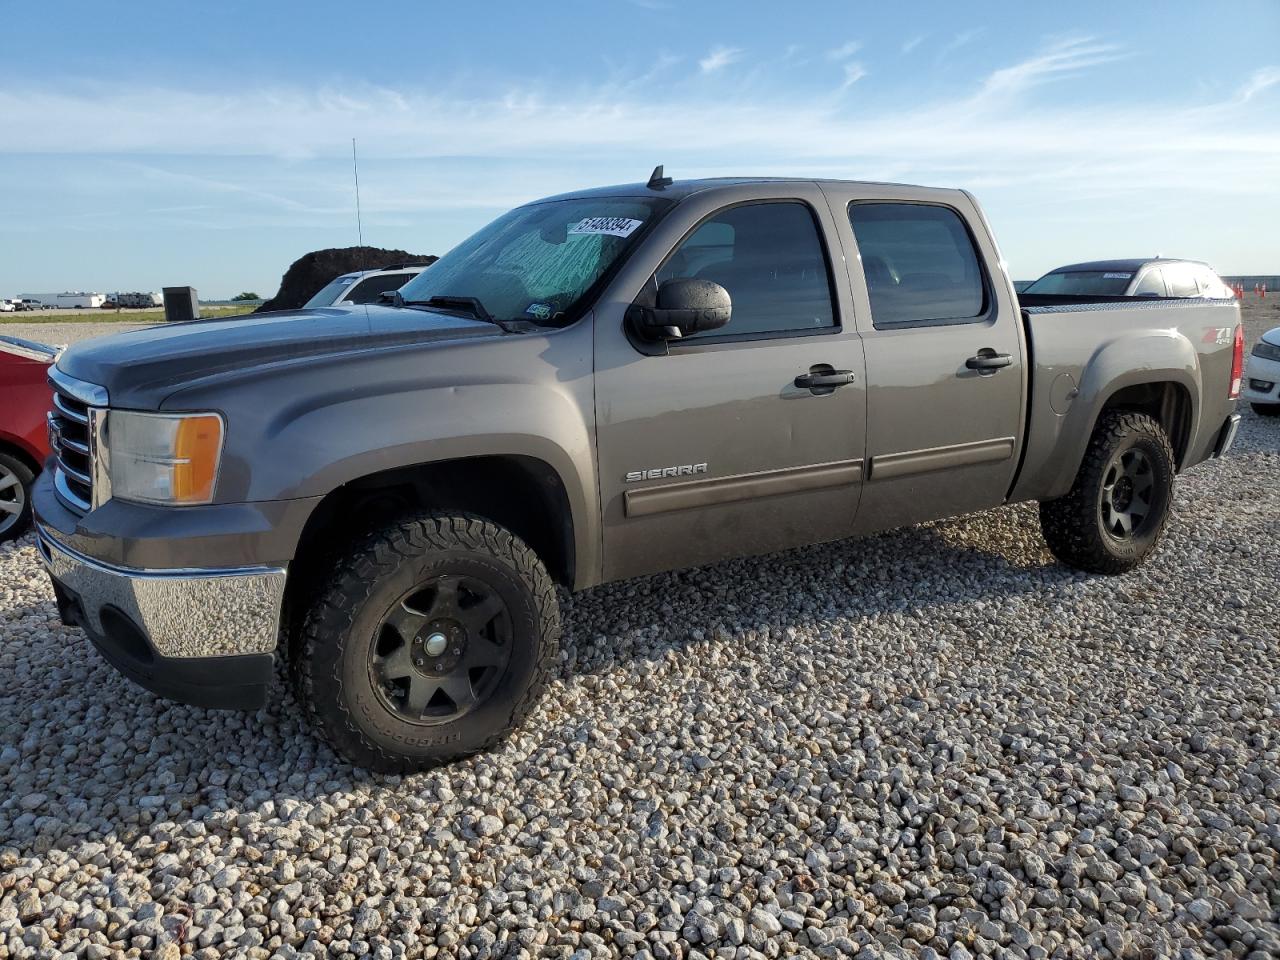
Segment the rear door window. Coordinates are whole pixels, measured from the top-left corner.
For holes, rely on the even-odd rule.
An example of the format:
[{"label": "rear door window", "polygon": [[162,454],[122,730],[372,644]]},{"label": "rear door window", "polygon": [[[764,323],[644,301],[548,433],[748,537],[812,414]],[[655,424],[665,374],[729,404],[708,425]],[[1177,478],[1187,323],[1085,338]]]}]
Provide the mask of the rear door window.
[{"label": "rear door window", "polygon": [[1206,266],[1196,265],[1191,268],[1197,282],[1200,296],[1208,298],[1225,298],[1230,295],[1222,282],[1212,270]]},{"label": "rear door window", "polygon": [[1163,267],[1169,296],[1181,298],[1196,298],[1199,294],[1194,274],[1188,264],[1171,264]]},{"label": "rear door window", "polygon": [[972,322],[985,317],[987,310],[987,292],[979,257],[966,225],[954,210],[939,205],[893,202],[853,202],[848,209],[870,297],[873,325],[879,328],[914,323]]},{"label": "rear door window", "polygon": [[1133,292],[1132,296],[1147,296],[1162,297],[1166,296],[1165,284],[1161,269],[1157,267],[1145,270]]}]

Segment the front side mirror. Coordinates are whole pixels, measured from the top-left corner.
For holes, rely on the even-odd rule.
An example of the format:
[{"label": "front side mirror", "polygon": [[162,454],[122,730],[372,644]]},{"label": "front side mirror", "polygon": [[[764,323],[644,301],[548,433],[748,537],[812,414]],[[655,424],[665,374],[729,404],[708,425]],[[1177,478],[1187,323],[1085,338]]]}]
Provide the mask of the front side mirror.
[{"label": "front side mirror", "polygon": [[674,278],[666,281],[658,288],[655,305],[651,307],[635,304],[628,310],[628,317],[639,334],[649,339],[675,339],[720,328],[726,325],[731,317],[731,299],[727,289],[712,281],[689,278]]}]

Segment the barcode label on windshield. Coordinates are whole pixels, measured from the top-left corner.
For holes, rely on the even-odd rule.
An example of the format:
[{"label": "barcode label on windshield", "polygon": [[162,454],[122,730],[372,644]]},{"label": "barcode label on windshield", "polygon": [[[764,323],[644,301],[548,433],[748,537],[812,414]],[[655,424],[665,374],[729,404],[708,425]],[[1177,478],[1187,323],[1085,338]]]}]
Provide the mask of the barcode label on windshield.
[{"label": "barcode label on windshield", "polygon": [[583,219],[568,231],[569,235],[606,235],[626,238],[631,235],[644,221],[634,219],[617,217],[594,217]]},{"label": "barcode label on windshield", "polygon": [[1104,279],[1130,279],[1133,275],[1132,273],[1116,272],[1102,274]]}]

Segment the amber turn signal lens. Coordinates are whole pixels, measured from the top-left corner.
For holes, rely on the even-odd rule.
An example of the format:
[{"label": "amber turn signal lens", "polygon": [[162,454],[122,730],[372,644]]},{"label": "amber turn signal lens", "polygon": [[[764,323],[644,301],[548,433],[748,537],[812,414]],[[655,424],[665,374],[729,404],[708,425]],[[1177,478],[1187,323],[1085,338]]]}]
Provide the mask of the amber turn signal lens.
[{"label": "amber turn signal lens", "polygon": [[222,442],[222,420],[214,414],[184,417],[178,425],[174,447],[174,462],[172,482],[173,501],[180,503],[207,503],[212,499],[213,487],[216,478]]}]

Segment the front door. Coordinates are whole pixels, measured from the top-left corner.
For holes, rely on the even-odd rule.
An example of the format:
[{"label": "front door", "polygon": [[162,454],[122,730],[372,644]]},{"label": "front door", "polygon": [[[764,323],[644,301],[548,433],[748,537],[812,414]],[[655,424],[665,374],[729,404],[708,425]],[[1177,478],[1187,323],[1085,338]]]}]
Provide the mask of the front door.
[{"label": "front door", "polygon": [[[730,207],[694,196],[680,203],[646,245],[657,269],[643,271],[642,283],[656,285],[675,276],[713,280],[729,290],[733,315],[727,327],[651,348],[627,336],[623,302],[602,305],[596,316],[596,397],[605,579],[609,580],[842,537],[851,532],[860,494],[865,436],[865,375],[861,342],[853,324],[847,282],[832,270],[832,216],[814,185],[788,185],[782,198],[768,185],[742,185]],[[841,385],[808,384],[824,374]]]}]

